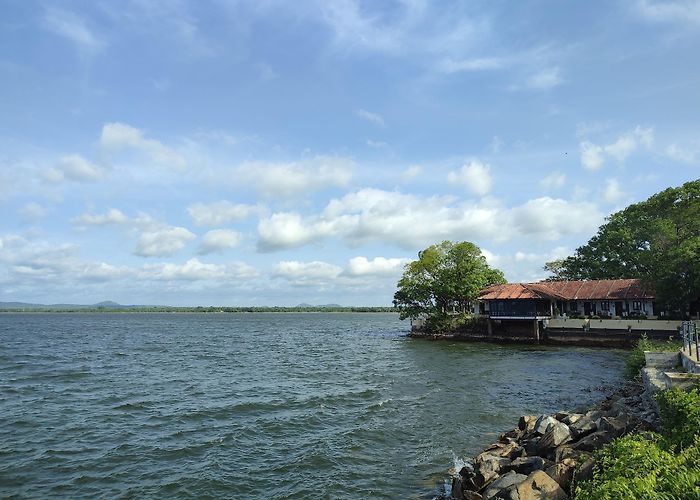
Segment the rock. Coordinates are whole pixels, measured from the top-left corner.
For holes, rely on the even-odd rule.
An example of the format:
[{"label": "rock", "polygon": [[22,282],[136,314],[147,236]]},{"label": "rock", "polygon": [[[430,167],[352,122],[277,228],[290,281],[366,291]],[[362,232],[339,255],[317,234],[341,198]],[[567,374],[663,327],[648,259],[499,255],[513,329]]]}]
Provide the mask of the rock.
[{"label": "rock", "polygon": [[589,418],[590,420],[595,421],[604,416],[604,412],[597,410],[592,410],[587,412],[586,412],[585,416]]},{"label": "rock", "polygon": [[572,440],[572,436],[568,426],[562,422],[556,421],[552,424],[551,424],[545,434],[539,442],[540,454],[550,451],[559,446]]},{"label": "rock", "polygon": [[565,444],[556,448],[552,459],[556,462],[562,462],[567,459],[579,460],[579,458],[584,452],[580,450],[574,449],[571,444]]},{"label": "rock", "polygon": [[468,491],[464,493],[464,499],[467,500],[480,500],[484,499],[482,495],[476,492],[472,491]]},{"label": "rock", "polygon": [[591,452],[602,447],[604,445],[610,442],[615,438],[614,434],[608,432],[598,431],[583,438],[574,444],[573,447],[578,450]]},{"label": "rock", "polygon": [[455,500],[464,500],[463,488],[462,481],[462,477],[453,477],[452,481],[451,490],[451,498]]},{"label": "rock", "polygon": [[524,454],[524,450],[516,441],[512,440],[507,443],[496,443],[488,447],[485,451],[489,452],[489,454],[500,457],[506,457],[510,460],[515,458]]},{"label": "rock", "polygon": [[577,440],[597,430],[597,425],[589,416],[583,416],[574,423],[570,425],[570,429],[573,439]]},{"label": "rock", "polygon": [[541,415],[537,420],[534,427],[534,432],[540,435],[544,435],[549,428],[549,426],[559,422],[554,417],[547,415]]},{"label": "rock", "polygon": [[509,458],[495,456],[487,452],[485,452],[477,456],[475,463],[475,470],[476,474],[472,481],[476,487],[475,490],[479,490],[495,478],[496,478],[502,466],[509,464],[510,462]]},{"label": "rock", "polygon": [[575,469],[576,461],[572,459],[565,459],[563,462],[557,463],[547,468],[545,471],[551,478],[559,484],[562,489],[566,491],[569,490]]},{"label": "rock", "polygon": [[614,435],[614,437],[618,437],[622,436],[625,432],[626,428],[626,423],[622,419],[611,417],[601,417],[596,423],[599,430],[601,431],[610,433]]},{"label": "rock", "polygon": [[484,500],[487,500],[493,498],[502,490],[526,480],[528,476],[522,474],[518,474],[514,471],[510,471],[491,483],[483,493]]},{"label": "rock", "polygon": [[533,415],[525,415],[520,417],[518,424],[518,429],[527,432],[531,432],[534,430],[535,424],[537,421],[538,417]]},{"label": "rock", "polygon": [[504,443],[508,443],[512,440],[516,441],[520,440],[525,433],[519,429],[514,429],[505,433],[502,433],[498,440]]},{"label": "rock", "polygon": [[584,415],[583,414],[575,413],[569,413],[562,421],[562,422],[570,426],[574,424],[584,417]]},{"label": "rock", "polygon": [[594,462],[593,458],[589,458],[589,459],[585,461],[575,473],[574,475],[574,479],[576,483],[583,481],[590,480],[593,475]]},{"label": "rock", "polygon": [[535,471],[530,474],[525,481],[518,484],[516,488],[519,500],[567,500],[568,498],[564,490],[560,487],[558,483],[543,471]]},{"label": "rock", "polygon": [[536,470],[543,470],[548,466],[549,462],[542,458],[537,456],[530,457],[521,457],[517,458],[501,469],[504,472],[514,471],[519,474],[527,475]]},{"label": "rock", "polygon": [[539,443],[542,438],[538,436],[531,439],[523,443],[526,454],[530,456],[535,456],[539,455],[540,447]]}]

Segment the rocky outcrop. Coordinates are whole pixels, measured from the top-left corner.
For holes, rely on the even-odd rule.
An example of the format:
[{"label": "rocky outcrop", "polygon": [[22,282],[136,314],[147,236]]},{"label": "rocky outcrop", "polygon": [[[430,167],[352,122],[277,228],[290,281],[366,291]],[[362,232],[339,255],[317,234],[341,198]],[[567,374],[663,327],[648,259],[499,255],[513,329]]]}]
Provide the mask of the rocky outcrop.
[{"label": "rocky outcrop", "polygon": [[521,500],[546,499],[559,500],[568,499],[574,483],[583,480],[591,474],[593,463],[591,456],[592,452],[618,437],[630,432],[658,429],[659,421],[654,404],[639,384],[632,384],[622,388],[593,409],[579,412],[559,412],[553,415],[524,415],[519,418],[518,427],[501,435],[498,442],[488,447],[460,470],[452,482],[451,499],[498,499]]}]

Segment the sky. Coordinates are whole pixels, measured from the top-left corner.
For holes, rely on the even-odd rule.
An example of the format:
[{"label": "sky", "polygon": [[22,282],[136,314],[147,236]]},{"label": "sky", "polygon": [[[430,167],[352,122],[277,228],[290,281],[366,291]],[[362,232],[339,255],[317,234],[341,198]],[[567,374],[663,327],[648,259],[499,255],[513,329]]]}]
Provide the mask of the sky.
[{"label": "sky", "polygon": [[0,301],[91,304],[110,299],[125,304],[214,305],[295,305],[299,303],[390,306],[403,266],[427,246],[445,240],[474,242],[509,281],[535,281],[545,277],[544,262],[569,255],[593,235],[606,216],[654,193],[700,177],[700,0],[625,0],[566,2],[550,0],[488,1],[233,0],[7,1],[0,23]]}]

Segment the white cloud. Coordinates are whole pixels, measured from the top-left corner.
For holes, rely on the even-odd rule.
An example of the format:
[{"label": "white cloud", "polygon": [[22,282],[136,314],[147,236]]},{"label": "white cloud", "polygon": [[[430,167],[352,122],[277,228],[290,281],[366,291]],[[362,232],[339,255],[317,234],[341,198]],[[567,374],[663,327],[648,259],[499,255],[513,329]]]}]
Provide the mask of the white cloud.
[{"label": "white cloud", "polygon": [[506,65],[506,61],[504,59],[492,57],[490,58],[479,58],[461,59],[457,60],[449,57],[440,61],[436,67],[439,72],[447,74],[452,74],[462,72],[479,71],[494,70],[501,69]]},{"label": "white cloud", "polygon": [[87,225],[94,225],[98,226],[114,224],[122,224],[127,222],[128,218],[124,213],[117,209],[112,208],[106,214],[84,214],[71,220],[74,224]]},{"label": "white cloud", "polygon": [[50,31],[69,40],[78,46],[79,48],[93,52],[97,51],[103,47],[104,42],[97,37],[89,28],[85,20],[72,12],[55,8],[48,8],[44,15],[44,23],[46,28]]},{"label": "white cloud", "polygon": [[298,213],[280,212],[261,220],[258,226],[258,250],[271,251],[302,246],[329,237],[341,237],[354,246],[376,241],[393,244],[412,250],[446,239],[456,239],[503,241],[521,235],[555,240],[566,235],[592,232],[604,218],[595,205],[584,201],[574,202],[546,197],[536,199],[512,208],[507,208],[492,202],[487,204],[461,203],[450,197],[423,197],[367,188],[330,201],[322,213],[315,216],[303,217]]},{"label": "white cloud", "polygon": [[66,180],[81,182],[92,182],[97,181],[103,178],[105,174],[105,170],[101,167],[92,163],[76,153],[60,158],[56,165],[44,171],[43,176],[44,180],[53,183],[57,183]]},{"label": "white cloud", "polygon": [[291,261],[281,261],[275,267],[271,276],[285,279],[297,286],[318,286],[335,279],[343,272],[341,267],[320,261],[307,262]]},{"label": "white cloud", "polygon": [[49,210],[45,207],[35,202],[29,202],[20,208],[19,212],[22,217],[25,221],[32,222],[36,222],[44,217],[48,214]]},{"label": "white cloud", "polygon": [[140,273],[140,277],[149,279],[160,280],[208,280],[225,277],[226,273],[225,266],[221,265],[201,263],[197,258],[192,258],[182,265],[171,263],[145,264]]},{"label": "white cloud", "polygon": [[370,260],[363,256],[359,256],[350,259],[346,271],[348,275],[355,276],[391,276],[400,275],[405,264],[411,260],[404,258],[392,258],[376,257]]},{"label": "white cloud", "polygon": [[559,85],[564,82],[563,81],[558,67],[553,67],[544,69],[532,75],[527,79],[526,86],[531,89],[538,90],[547,90]]},{"label": "white cloud", "polygon": [[368,111],[364,109],[358,109],[354,112],[357,116],[364,120],[379,126],[384,127],[385,123],[384,118],[380,114]]},{"label": "white cloud", "polygon": [[635,4],[638,12],[644,17],[655,22],[665,22],[686,23],[700,25],[700,1],[696,0],[656,1],[648,0],[637,0]]},{"label": "white cloud", "polygon": [[608,179],[606,182],[605,188],[603,192],[603,199],[607,202],[612,204],[620,201],[627,195],[620,188],[619,182],[615,179]]},{"label": "white cloud", "polygon": [[100,145],[106,152],[116,153],[131,150],[139,152],[146,155],[150,160],[159,165],[177,170],[182,170],[187,166],[187,162],[183,156],[173,149],[156,140],[146,138],[141,130],[130,125],[114,122],[116,123],[107,123],[103,126],[100,139]]},{"label": "white cloud", "polygon": [[401,172],[401,178],[403,182],[408,182],[421,174],[423,170],[422,166],[417,165],[413,165],[408,167]]},{"label": "white cloud", "polygon": [[187,211],[196,226],[219,226],[244,219],[262,210],[259,206],[244,204],[234,204],[228,201],[220,201],[208,204],[200,203],[196,203],[187,207]]},{"label": "white cloud", "polygon": [[644,128],[638,125],[635,129],[620,136],[613,142],[604,146],[600,146],[588,141],[583,141],[580,143],[581,153],[581,162],[584,167],[590,170],[596,170],[600,168],[605,161],[605,156],[612,157],[620,163],[624,163],[628,157],[634,153],[641,146],[650,149],[654,141],[654,133],[653,128]]},{"label": "white cloud", "polygon": [[341,157],[318,156],[311,159],[300,162],[285,163],[249,162],[238,167],[235,171],[234,181],[239,185],[246,186],[251,185],[265,196],[289,198],[307,194],[311,191],[315,191],[329,187],[342,187],[348,184],[352,175],[352,162]]},{"label": "white cloud", "polygon": [[467,164],[463,165],[459,171],[451,171],[448,175],[448,183],[465,187],[475,194],[483,196],[487,194],[491,189],[492,181],[490,170],[490,165],[484,164],[477,160],[472,160]]},{"label": "white cloud", "polygon": [[689,149],[679,145],[678,143],[674,143],[665,148],[665,154],[670,158],[675,161],[682,163],[690,164],[694,164],[697,160],[697,156],[698,152],[696,149]]},{"label": "white cloud", "polygon": [[550,190],[557,189],[563,187],[566,181],[566,175],[558,171],[554,171],[540,180],[540,185],[545,189]]},{"label": "white cloud", "polygon": [[198,252],[200,254],[207,254],[215,252],[221,252],[235,247],[239,245],[242,238],[241,234],[236,231],[223,229],[222,229],[208,231],[202,238],[202,243]]},{"label": "white cloud", "polygon": [[582,141],[580,144],[581,162],[584,167],[589,170],[597,170],[604,164],[603,148],[588,141]]},{"label": "white cloud", "polygon": [[187,228],[167,226],[144,231],[140,234],[134,254],[146,257],[159,256],[159,257],[172,255],[182,249],[190,241],[197,237],[191,232]]}]

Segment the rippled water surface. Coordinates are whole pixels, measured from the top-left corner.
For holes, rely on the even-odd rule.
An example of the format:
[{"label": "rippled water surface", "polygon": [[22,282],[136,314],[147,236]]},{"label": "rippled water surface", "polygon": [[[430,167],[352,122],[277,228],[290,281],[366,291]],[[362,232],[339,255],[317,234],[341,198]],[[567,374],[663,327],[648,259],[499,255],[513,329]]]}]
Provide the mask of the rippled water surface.
[{"label": "rippled water surface", "polygon": [[409,326],[391,314],[0,314],[0,496],[93,498],[97,497],[346,498],[429,498],[438,491],[455,457],[474,454],[500,432],[513,427],[520,413],[570,409],[604,397],[600,388],[621,378],[622,353],[581,348],[530,348],[413,340],[402,337]]}]

